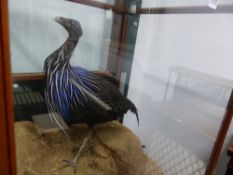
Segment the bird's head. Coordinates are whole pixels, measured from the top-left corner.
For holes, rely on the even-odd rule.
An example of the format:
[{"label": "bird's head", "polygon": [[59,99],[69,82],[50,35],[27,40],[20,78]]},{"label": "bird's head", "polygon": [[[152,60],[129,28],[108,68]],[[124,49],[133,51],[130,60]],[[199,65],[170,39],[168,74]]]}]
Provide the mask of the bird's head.
[{"label": "bird's head", "polygon": [[54,19],[56,22],[60,24],[66,29],[70,36],[79,38],[80,37],[82,36],[82,30],[81,26],[79,22],[73,19],[61,17],[55,17]]}]

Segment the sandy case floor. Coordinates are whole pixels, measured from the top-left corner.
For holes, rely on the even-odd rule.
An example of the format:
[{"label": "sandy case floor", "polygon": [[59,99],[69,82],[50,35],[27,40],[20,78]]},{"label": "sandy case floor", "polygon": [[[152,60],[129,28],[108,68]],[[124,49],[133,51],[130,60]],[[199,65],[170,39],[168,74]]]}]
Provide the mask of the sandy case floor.
[{"label": "sandy case floor", "polygon": [[[77,174],[80,175],[164,175],[156,164],[147,157],[142,148],[139,140],[130,130],[116,122],[110,122],[108,123],[97,126],[95,130],[97,134],[104,144],[94,136],[89,143],[90,147],[82,153],[77,165]],[[79,148],[84,138],[88,133],[87,125],[73,125],[68,131],[70,138],[66,137],[61,131],[52,131],[39,135],[34,124],[31,122],[16,122],[15,125],[16,149],[17,159],[18,175],[74,175],[74,172],[72,168],[62,168],[64,164],[62,160],[64,159],[69,160],[73,159]],[[113,151],[109,150],[106,145],[112,149]]]}]

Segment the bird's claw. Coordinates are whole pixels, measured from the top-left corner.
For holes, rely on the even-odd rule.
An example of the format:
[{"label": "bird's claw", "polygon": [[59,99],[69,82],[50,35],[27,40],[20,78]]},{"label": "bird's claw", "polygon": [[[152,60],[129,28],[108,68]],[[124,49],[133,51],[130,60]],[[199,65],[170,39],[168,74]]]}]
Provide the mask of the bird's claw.
[{"label": "bird's claw", "polygon": [[77,169],[76,165],[77,167],[77,162],[73,160],[61,160],[66,164],[62,167],[61,168],[61,169],[69,167],[72,167],[74,171],[75,175],[77,171],[76,167]]},{"label": "bird's claw", "polygon": [[77,161],[86,145],[88,141],[89,141],[93,134],[93,131],[91,131],[88,136],[89,137],[85,138],[80,148],[79,149],[78,153],[76,155],[73,160],[64,160],[62,161],[66,164],[62,167],[62,169],[68,167],[73,167],[74,171],[75,174],[76,172]]}]

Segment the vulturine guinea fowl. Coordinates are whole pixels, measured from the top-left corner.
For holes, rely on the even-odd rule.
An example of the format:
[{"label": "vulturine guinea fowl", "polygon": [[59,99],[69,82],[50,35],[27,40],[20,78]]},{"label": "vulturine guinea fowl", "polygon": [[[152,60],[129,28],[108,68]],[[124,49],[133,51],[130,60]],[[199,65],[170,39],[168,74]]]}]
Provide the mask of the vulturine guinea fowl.
[{"label": "vulturine guinea fowl", "polygon": [[123,115],[129,110],[136,114],[137,120],[139,122],[137,110],[134,104],[128,99],[121,95],[121,94],[115,86],[106,80],[83,68],[79,67],[72,67],[70,64],[70,59],[75,48],[83,32],[80,24],[77,20],[60,17],[56,17],[54,20],[63,26],[69,34],[67,40],[56,50],[52,54],[46,58],[44,65],[45,77],[45,98],[50,115],[56,122],[63,129],[57,120],[58,116],[62,117],[67,124],[73,123],[74,121],[86,123],[92,131],[90,133],[84,141],[78,153],[72,161],[67,161],[67,163],[75,168],[76,164],[76,161],[85,145],[92,135],[95,125],[109,121],[116,120]]}]

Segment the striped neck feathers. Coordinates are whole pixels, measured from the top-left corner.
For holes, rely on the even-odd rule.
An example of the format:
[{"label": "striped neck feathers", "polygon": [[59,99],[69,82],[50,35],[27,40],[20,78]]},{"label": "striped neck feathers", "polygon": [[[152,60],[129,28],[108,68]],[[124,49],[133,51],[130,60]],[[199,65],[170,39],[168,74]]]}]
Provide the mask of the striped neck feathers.
[{"label": "striped neck feathers", "polygon": [[70,59],[76,46],[78,42],[78,39],[75,39],[69,36],[64,44],[49,56],[45,61],[45,66],[44,68],[46,72],[49,71],[54,71],[59,70],[63,68],[66,68],[71,67],[70,64]]}]

